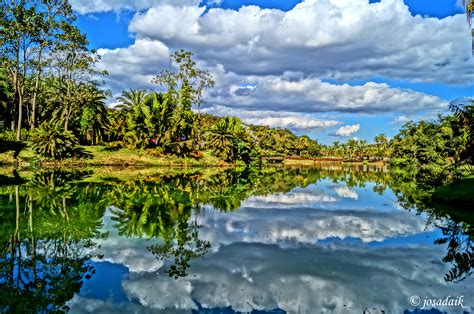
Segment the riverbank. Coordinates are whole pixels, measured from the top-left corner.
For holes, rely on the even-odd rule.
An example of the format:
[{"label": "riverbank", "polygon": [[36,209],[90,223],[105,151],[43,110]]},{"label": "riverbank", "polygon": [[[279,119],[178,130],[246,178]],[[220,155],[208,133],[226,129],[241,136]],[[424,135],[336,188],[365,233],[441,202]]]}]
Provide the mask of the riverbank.
[{"label": "riverbank", "polygon": [[[169,155],[163,156],[153,156],[144,151],[121,148],[114,150],[107,150],[105,146],[82,146],[82,148],[93,156],[89,159],[67,159],[60,161],[53,161],[43,160],[37,156],[31,148],[27,147],[21,150],[15,159],[13,151],[0,154],[0,165],[12,165],[26,167],[34,166],[43,167],[72,167],[76,166],[123,167],[165,166],[178,167],[226,167],[232,165],[212,155],[211,152],[205,151],[198,157],[181,157]],[[322,164],[349,164],[364,165],[385,166],[385,161],[345,161],[341,159],[327,158],[311,158],[289,157],[278,158],[278,163],[287,166],[316,166]],[[264,158],[264,162],[271,164],[275,162]]]},{"label": "riverbank", "polygon": [[153,166],[166,166],[170,167],[177,166],[206,167],[217,166],[221,167],[229,166],[229,164],[212,155],[210,152],[203,152],[202,156],[196,157],[158,156],[151,156],[145,151],[131,150],[126,148],[122,148],[115,150],[108,150],[103,146],[84,146],[83,149],[92,154],[92,158],[88,159],[67,159],[60,161],[54,161],[42,160],[28,147],[22,150],[15,160],[13,152],[9,152],[0,154],[0,165],[16,165],[26,167],[31,166],[50,167],[100,166],[108,166],[115,167],[132,166],[136,167]]},{"label": "riverbank", "polygon": [[440,187],[436,189],[432,196],[432,199],[437,202],[455,204],[474,204],[474,175],[470,175],[462,179],[458,182],[453,183]]},{"label": "riverbank", "polygon": [[286,166],[311,166],[323,164],[341,164],[347,165],[345,164],[352,165],[369,165],[373,166],[382,167],[386,165],[386,162],[381,160],[379,161],[355,161],[333,160],[329,160],[331,159],[325,160],[324,158],[318,159],[313,158],[311,159],[295,159],[291,158],[286,158],[281,162]]}]

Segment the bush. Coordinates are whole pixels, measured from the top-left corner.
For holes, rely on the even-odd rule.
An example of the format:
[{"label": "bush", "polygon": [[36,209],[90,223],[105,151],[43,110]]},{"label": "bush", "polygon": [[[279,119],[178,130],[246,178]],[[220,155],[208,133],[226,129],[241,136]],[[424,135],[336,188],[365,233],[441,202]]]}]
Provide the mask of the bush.
[{"label": "bush", "polygon": [[52,123],[44,123],[32,132],[31,138],[33,150],[42,157],[47,159],[60,160],[72,157],[85,157],[82,155],[90,156],[90,154],[86,154],[75,146],[78,144],[78,140],[71,131],[66,131],[56,124]]},{"label": "bush", "polygon": [[122,148],[123,148],[123,146],[122,142],[117,141],[113,141],[115,142],[104,143],[105,147],[104,150],[109,151],[116,151]]},{"label": "bush", "polygon": [[161,149],[157,148],[152,149],[150,148],[151,149],[146,149],[146,153],[150,156],[155,157],[161,157],[163,155],[163,151]]},{"label": "bush", "polygon": [[202,159],[204,156],[203,152],[199,151],[195,151],[191,153],[190,156],[191,157],[195,159]]},{"label": "bush", "polygon": [[0,133],[0,140],[9,141],[15,141],[16,139],[16,132],[13,131],[9,129],[2,129]]}]

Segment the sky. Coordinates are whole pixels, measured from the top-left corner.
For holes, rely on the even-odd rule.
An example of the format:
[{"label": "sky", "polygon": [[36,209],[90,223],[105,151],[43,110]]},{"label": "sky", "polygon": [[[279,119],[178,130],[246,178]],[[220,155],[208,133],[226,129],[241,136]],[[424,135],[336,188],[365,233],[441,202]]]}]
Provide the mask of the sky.
[{"label": "sky", "polygon": [[212,114],[238,116],[246,123],[268,125],[274,127],[289,128],[299,135],[306,134],[322,143],[343,142],[354,137],[372,142],[375,135],[383,132],[389,137],[394,136],[403,124],[411,120],[434,119],[440,114],[449,114],[449,101],[474,96],[474,59],[471,52],[470,31],[459,0],[287,0],[70,0],[78,16],[77,26],[87,34],[91,48],[96,49],[102,58],[98,67],[109,72],[104,85],[116,97],[124,90],[131,88],[157,89],[150,81],[162,69],[172,67],[169,55],[179,49],[192,50],[200,68],[210,71],[216,81],[216,86],[206,92],[206,103],[204,111]]}]

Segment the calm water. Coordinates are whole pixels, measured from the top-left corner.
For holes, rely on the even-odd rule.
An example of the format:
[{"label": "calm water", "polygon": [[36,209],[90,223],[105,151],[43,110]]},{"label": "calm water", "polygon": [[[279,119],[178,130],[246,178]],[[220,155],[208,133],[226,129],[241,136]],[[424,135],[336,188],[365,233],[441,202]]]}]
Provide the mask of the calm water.
[{"label": "calm water", "polygon": [[[473,262],[472,240],[473,236],[472,217],[452,209],[428,205],[424,199],[425,194],[406,172],[362,167],[340,168],[266,168],[261,171],[245,170],[131,170],[97,169],[90,171],[17,171],[0,169],[0,311],[24,313],[68,310],[72,313],[191,313],[231,313],[238,312],[277,313],[353,312],[388,313],[415,313],[470,312],[474,307],[474,281],[470,275]],[[449,300],[452,306],[432,305],[432,298]],[[462,306],[452,303],[462,296]]]}]

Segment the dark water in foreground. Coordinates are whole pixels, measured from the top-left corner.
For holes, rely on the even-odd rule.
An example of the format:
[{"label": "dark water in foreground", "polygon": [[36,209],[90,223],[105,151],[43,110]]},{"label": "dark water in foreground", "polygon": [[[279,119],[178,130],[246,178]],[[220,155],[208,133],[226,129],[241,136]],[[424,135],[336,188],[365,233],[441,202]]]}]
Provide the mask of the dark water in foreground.
[{"label": "dark water in foreground", "polygon": [[404,171],[386,171],[361,166],[357,168],[268,168],[261,171],[245,170],[122,170],[98,169],[91,171],[13,171],[5,168],[0,173],[0,312],[26,313],[68,310],[72,313],[171,313],[178,312],[229,313],[240,312],[275,313],[355,312],[386,313],[415,313],[470,312],[474,307],[474,282],[471,274],[473,262],[472,243],[473,235],[472,216],[458,214],[456,210],[430,206],[424,202],[426,194]]}]

